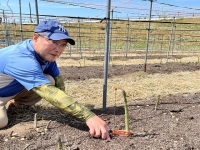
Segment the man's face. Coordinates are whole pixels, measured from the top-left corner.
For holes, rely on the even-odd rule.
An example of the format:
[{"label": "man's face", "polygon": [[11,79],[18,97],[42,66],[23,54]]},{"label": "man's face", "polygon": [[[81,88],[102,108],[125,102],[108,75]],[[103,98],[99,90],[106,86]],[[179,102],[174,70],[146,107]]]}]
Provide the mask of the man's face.
[{"label": "man's face", "polygon": [[61,40],[55,41],[48,38],[48,37],[41,33],[42,34],[36,33],[35,33],[33,37],[33,44],[34,48],[37,53],[41,58],[41,59],[45,61],[52,62],[56,60],[56,58],[58,58],[63,52],[67,46],[67,41],[65,40]]}]

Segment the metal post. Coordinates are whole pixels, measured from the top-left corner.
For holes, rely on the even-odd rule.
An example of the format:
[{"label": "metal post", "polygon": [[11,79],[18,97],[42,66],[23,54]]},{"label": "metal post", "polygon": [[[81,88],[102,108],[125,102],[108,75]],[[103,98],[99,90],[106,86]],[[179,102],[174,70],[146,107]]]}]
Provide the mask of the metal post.
[{"label": "metal post", "polygon": [[112,20],[110,24],[110,30],[111,28],[110,32],[110,36],[109,40],[110,38],[109,42],[109,46],[110,50],[108,56],[108,60],[109,62],[107,63],[110,63],[110,59],[111,51],[112,47],[111,49],[112,45],[111,46],[112,42],[112,32],[113,28],[112,30],[113,20],[113,8],[111,12]]},{"label": "metal post", "polygon": [[175,17],[174,17],[172,25],[172,28],[170,37],[168,46],[168,50],[167,54],[166,63],[168,62],[168,59],[171,47],[172,38],[174,30],[174,25]]},{"label": "metal post", "polygon": [[153,41],[151,51],[150,55],[152,55],[154,47],[156,36],[157,29],[156,28],[155,33],[153,39]]},{"label": "metal post", "polygon": [[148,29],[147,34],[146,47],[145,61],[144,66],[144,72],[146,72],[146,66],[147,62],[148,50],[149,39],[150,29],[150,23],[151,19],[152,7],[152,2],[156,0],[150,0],[151,4],[150,2],[150,9],[149,18],[148,27],[147,31]]},{"label": "metal post", "polygon": [[103,110],[106,110],[107,92],[107,84],[108,68],[108,62],[109,46],[109,40],[110,24],[110,12],[111,0],[107,0],[107,9],[106,24],[105,40],[104,58],[104,76],[103,91]]},{"label": "metal post", "polygon": [[38,4],[37,0],[35,0],[36,11],[37,23],[38,25],[39,23],[39,17],[38,8]]},{"label": "metal post", "polygon": [[128,48],[129,44],[129,30],[130,26],[129,21],[129,17],[128,19],[127,27],[127,31],[126,44],[126,57],[127,57],[129,50],[129,46]]},{"label": "metal post", "polygon": [[29,5],[30,15],[30,23],[33,23],[31,15],[32,14],[31,11],[31,5],[29,1]]},{"label": "metal post", "polygon": [[99,37],[98,35],[99,39],[98,42],[99,40],[98,45],[98,49],[101,56],[101,31],[99,31]]},{"label": "metal post", "polygon": [[82,60],[82,55],[81,42],[80,29],[80,18],[78,18],[78,39],[77,50],[79,45],[79,49],[80,57]]},{"label": "metal post", "polygon": [[[71,44],[69,44],[69,48],[70,58],[71,58],[72,53],[71,50],[72,52],[71,45]],[[70,34],[70,19],[68,22],[68,30]]]},{"label": "metal post", "polygon": [[5,17],[5,35],[6,41],[6,45],[9,46],[9,35],[8,26],[7,17]]},{"label": "metal post", "polygon": [[5,16],[4,9],[2,13],[3,13],[3,21],[5,24]]},{"label": "metal post", "polygon": [[134,37],[134,50],[135,52],[137,47],[135,46],[137,45],[136,34]]},{"label": "metal post", "polygon": [[176,36],[175,35],[176,29],[176,25],[174,25],[173,37],[172,44],[172,56],[174,51],[175,38]]},{"label": "metal post", "polygon": [[20,16],[20,31],[21,37],[21,41],[23,41],[23,37],[22,26],[22,19],[21,6],[21,0],[19,0],[19,4]]},{"label": "metal post", "polygon": [[180,34],[180,42],[179,49],[183,51],[182,52],[183,54],[184,46],[182,50],[182,36]]},{"label": "metal post", "polygon": [[196,48],[197,43],[197,39],[196,39],[194,44],[193,55],[194,55]]},{"label": "metal post", "polygon": [[[161,42],[160,52],[159,56],[161,56],[162,49],[163,45],[163,36],[165,35],[162,35]],[[162,59],[162,58],[161,57],[161,59]]]}]

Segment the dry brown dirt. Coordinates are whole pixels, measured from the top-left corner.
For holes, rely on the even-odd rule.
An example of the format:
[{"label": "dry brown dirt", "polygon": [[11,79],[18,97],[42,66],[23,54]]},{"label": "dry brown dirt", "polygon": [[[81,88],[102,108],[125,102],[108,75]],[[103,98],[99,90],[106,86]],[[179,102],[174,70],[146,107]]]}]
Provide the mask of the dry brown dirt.
[{"label": "dry brown dirt", "polygon": [[[93,138],[89,136],[88,129],[85,123],[67,114],[63,114],[59,110],[43,101],[28,110],[20,110],[8,113],[9,119],[9,125],[0,131],[0,149],[5,150],[58,150],[58,139],[60,138],[64,150],[110,150],[114,149],[121,150],[159,150],[187,150],[200,149],[200,133],[199,129],[200,121],[200,92],[191,93],[187,92],[179,94],[169,94],[161,97],[157,106],[158,98],[156,97],[152,97],[147,100],[139,101],[128,101],[129,118],[129,124],[131,135],[128,137],[119,137],[112,134],[113,129],[125,129],[124,116],[124,109],[123,105],[120,105],[109,107],[104,111],[100,108],[94,108],[93,111],[109,124],[111,139],[110,141]],[[103,66],[87,66],[83,67],[73,66],[61,66],[60,68],[65,80],[69,80],[78,81],[93,78],[103,78]],[[147,67],[147,74],[170,74],[176,72],[193,72],[200,69],[200,63],[186,63],[174,62],[172,63],[162,64],[158,63],[154,64],[149,64]],[[120,65],[109,66],[108,78],[114,78],[128,74],[134,75],[135,73],[143,71],[144,66],[142,65]],[[34,127],[34,123],[33,119],[36,112],[38,122],[36,130]],[[39,104],[44,102],[43,106]],[[48,130],[45,129],[48,124]]]}]

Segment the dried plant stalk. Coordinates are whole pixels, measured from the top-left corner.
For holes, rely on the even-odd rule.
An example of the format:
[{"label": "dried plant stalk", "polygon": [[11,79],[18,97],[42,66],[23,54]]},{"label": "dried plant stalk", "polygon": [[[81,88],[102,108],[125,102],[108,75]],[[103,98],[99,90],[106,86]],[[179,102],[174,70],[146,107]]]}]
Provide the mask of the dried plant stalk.
[{"label": "dried plant stalk", "polygon": [[57,139],[58,146],[58,150],[63,150],[62,145],[62,143],[60,137],[58,135],[58,141]]},{"label": "dried plant stalk", "polygon": [[37,113],[35,113],[34,118],[34,128],[37,128]]},{"label": "dried plant stalk", "polygon": [[50,120],[47,125],[46,128],[47,129],[49,129],[49,126],[51,122],[51,120]]},{"label": "dried plant stalk", "polygon": [[25,146],[23,150],[25,150],[32,144],[29,144]]},{"label": "dried plant stalk", "polygon": [[157,110],[157,108],[160,102],[160,95],[159,95],[155,106],[155,110]]}]

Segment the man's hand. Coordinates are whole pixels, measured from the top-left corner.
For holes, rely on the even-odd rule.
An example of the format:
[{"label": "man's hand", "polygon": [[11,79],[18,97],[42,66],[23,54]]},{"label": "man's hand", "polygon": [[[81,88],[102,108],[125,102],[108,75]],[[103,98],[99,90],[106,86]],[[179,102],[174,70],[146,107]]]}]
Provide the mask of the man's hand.
[{"label": "man's hand", "polygon": [[87,126],[89,127],[90,131],[89,131],[91,136],[93,137],[105,139],[110,140],[110,136],[109,134],[108,127],[105,121],[102,120],[102,119],[95,115],[96,116],[94,116],[86,121]]}]

